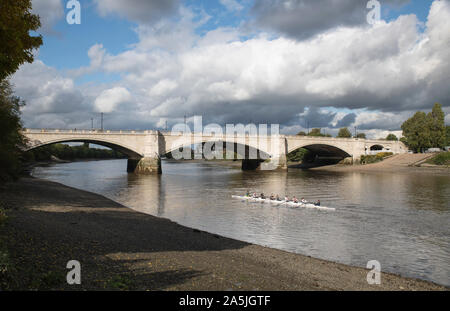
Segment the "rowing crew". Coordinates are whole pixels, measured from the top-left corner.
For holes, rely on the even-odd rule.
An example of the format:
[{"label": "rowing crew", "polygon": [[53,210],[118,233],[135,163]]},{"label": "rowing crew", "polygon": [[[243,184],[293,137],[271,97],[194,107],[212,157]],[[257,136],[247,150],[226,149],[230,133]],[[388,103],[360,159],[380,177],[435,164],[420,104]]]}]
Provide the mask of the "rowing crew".
[{"label": "rowing crew", "polygon": [[[288,196],[285,196],[284,200],[283,200],[277,195],[271,194],[269,198],[269,200],[274,201],[280,201],[297,203],[308,204],[314,204],[315,206],[319,206],[321,205],[320,200],[317,200],[315,203],[306,201],[305,198],[301,198],[301,200],[298,200],[294,195],[291,201]],[[262,192],[259,196],[257,193],[250,194],[249,190],[248,192],[247,190],[246,197],[254,198],[265,199],[266,199],[266,196]]]}]

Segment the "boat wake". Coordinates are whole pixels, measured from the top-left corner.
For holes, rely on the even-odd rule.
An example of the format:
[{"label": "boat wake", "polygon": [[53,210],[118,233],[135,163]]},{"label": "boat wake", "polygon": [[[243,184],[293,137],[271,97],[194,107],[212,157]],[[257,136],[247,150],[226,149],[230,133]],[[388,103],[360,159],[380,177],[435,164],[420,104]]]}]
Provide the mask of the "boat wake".
[{"label": "boat wake", "polygon": [[245,196],[232,195],[232,198],[243,200],[245,201],[256,202],[266,203],[276,205],[282,205],[297,208],[308,208],[320,210],[335,211],[336,209],[334,208],[322,206],[318,206],[314,204],[308,203],[296,203],[289,201],[281,200],[281,201],[266,199],[249,197]]}]

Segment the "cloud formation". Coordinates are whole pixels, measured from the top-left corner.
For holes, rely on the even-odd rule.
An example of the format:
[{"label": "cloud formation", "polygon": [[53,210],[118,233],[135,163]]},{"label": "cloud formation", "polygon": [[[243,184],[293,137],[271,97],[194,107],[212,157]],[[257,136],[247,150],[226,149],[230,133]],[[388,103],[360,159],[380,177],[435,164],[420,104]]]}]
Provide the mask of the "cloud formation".
[{"label": "cloud formation", "polygon": [[94,105],[97,112],[101,112],[108,113],[115,111],[119,105],[128,103],[132,100],[132,96],[126,88],[120,87],[115,87],[110,89],[104,90],[96,99]]},{"label": "cloud formation", "polygon": [[[355,0],[341,0],[337,1],[321,0],[255,0],[254,4],[251,10],[254,17],[256,26],[292,37],[298,39],[304,39],[333,28],[345,26],[356,26],[366,24],[366,17],[369,11],[367,8],[367,1]],[[409,2],[411,0],[384,0],[381,5],[401,5]]]},{"label": "cloud formation", "polygon": [[32,13],[40,16],[41,26],[39,32],[42,32],[44,34],[54,34],[55,32],[53,29],[54,24],[59,20],[63,18],[64,14],[64,9],[61,0],[32,0]]},{"label": "cloud formation", "polygon": [[177,11],[179,4],[179,0],[129,0],[125,1],[121,0],[95,0],[99,13],[103,16],[114,14],[127,19],[140,23],[153,23],[164,17],[172,14]]}]

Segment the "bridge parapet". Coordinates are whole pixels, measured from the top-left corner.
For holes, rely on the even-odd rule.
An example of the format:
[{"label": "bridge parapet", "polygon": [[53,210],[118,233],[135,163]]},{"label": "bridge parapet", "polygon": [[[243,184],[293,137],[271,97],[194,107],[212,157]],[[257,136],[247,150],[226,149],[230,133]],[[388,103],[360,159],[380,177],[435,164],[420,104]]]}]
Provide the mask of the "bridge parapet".
[{"label": "bridge parapet", "polygon": [[41,133],[46,133],[50,134],[54,133],[59,134],[115,134],[113,135],[122,134],[134,134],[139,135],[156,134],[160,131],[152,130],[110,130],[90,129],[92,130],[84,129],[50,129],[44,128],[42,129],[24,129],[24,133],[36,134]]}]

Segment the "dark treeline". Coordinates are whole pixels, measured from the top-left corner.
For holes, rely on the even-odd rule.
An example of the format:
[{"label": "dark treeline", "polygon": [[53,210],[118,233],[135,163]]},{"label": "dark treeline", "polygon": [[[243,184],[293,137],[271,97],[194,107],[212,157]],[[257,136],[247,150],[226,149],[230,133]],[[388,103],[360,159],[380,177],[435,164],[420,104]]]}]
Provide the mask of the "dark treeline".
[{"label": "dark treeline", "polygon": [[21,165],[20,161],[21,149],[25,141],[20,131],[22,127],[20,116],[20,107],[24,104],[18,97],[14,96],[11,86],[8,79],[24,62],[33,63],[33,50],[38,48],[42,43],[42,36],[31,36],[32,32],[38,30],[41,26],[39,16],[31,14],[31,0],[2,0],[0,3],[0,108],[0,181],[18,177]]},{"label": "dark treeline", "polygon": [[52,156],[62,160],[94,159],[117,159],[126,158],[126,156],[119,152],[111,149],[89,148],[88,144],[84,144],[80,146],[71,146],[64,144],[54,144],[52,145],[44,146],[24,153],[23,159],[28,162],[37,161],[48,161],[52,159]]},{"label": "dark treeline", "polygon": [[19,98],[14,96],[10,85],[7,80],[2,80],[0,83],[0,180],[6,180],[17,177],[20,170],[20,156],[21,154],[20,150],[25,142],[23,137],[20,133],[22,126],[20,118],[20,107],[22,104]]}]

